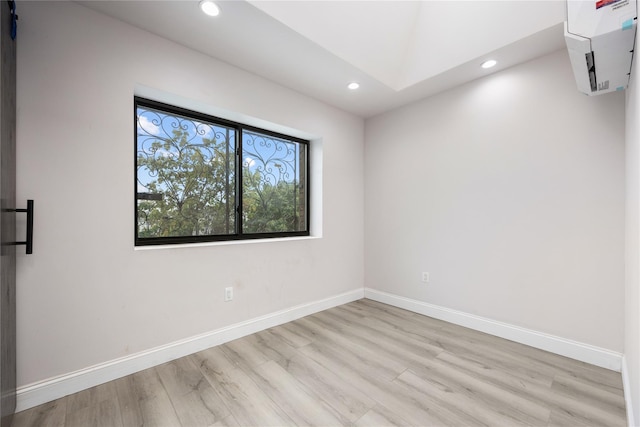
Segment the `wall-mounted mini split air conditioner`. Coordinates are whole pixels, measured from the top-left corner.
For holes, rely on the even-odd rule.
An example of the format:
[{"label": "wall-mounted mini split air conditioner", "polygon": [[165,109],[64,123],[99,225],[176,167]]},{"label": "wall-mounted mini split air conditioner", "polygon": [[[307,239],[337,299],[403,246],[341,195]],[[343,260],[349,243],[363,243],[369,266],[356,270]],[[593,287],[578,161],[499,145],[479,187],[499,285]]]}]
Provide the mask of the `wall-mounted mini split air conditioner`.
[{"label": "wall-mounted mini split air conditioner", "polygon": [[637,7],[636,0],[567,0],[567,20],[565,24],[565,40],[579,91],[589,95],[596,95],[624,89],[628,86],[633,55],[637,23]]}]

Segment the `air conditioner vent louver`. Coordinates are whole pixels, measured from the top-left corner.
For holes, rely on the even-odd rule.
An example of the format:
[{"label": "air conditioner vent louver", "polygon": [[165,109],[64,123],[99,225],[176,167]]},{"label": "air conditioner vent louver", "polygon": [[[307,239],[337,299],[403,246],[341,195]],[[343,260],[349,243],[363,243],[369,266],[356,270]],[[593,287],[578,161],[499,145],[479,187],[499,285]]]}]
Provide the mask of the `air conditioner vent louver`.
[{"label": "air conditioner vent louver", "polygon": [[585,54],[585,57],[587,65],[587,69],[589,76],[591,90],[592,92],[597,90],[597,83],[595,69],[594,60],[594,56],[593,52],[588,52],[590,53]]}]

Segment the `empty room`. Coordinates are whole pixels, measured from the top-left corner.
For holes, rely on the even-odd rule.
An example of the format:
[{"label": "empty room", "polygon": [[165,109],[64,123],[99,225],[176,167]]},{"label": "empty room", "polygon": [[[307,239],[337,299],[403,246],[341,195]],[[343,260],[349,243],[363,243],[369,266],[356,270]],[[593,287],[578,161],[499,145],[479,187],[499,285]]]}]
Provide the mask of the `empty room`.
[{"label": "empty room", "polygon": [[372,426],[511,425],[640,426],[640,75],[634,49],[637,21],[636,0],[532,1],[48,1],[3,2],[1,13],[2,70],[0,74],[2,241],[1,342],[2,426]]}]

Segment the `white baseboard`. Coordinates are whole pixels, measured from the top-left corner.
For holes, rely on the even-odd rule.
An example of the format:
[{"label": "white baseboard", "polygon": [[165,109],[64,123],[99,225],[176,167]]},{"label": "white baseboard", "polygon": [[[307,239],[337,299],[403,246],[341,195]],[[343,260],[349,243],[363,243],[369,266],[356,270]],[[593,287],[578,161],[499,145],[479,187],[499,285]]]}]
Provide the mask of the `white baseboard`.
[{"label": "white baseboard", "polygon": [[239,338],[312,314],[340,305],[364,298],[364,290],[360,288],[352,291],[337,295],[321,300],[300,305],[182,340],[132,355],[103,363],[53,378],[21,387],[17,391],[17,412],[31,408],[36,406],[125,376]]},{"label": "white baseboard", "polygon": [[624,357],[619,353],[582,343],[454,310],[372,289],[358,289],[321,300],[296,306],[162,346],[39,382],[20,387],[17,391],[17,412],[57,399],[196,352],[309,315],[363,298],[367,298],[517,342],[616,371],[621,371],[624,385],[629,426],[635,426],[630,398],[628,373]]},{"label": "white baseboard", "polygon": [[594,346],[497,321],[486,318],[407,298],[368,288],[364,289],[365,298],[370,299],[455,324],[544,350],[601,367],[620,372],[622,365],[622,354]]},{"label": "white baseboard", "polygon": [[631,389],[630,379],[626,357],[627,356],[623,356],[622,359],[622,371],[621,369],[622,377],[624,394],[625,398],[625,402],[627,417],[627,422],[629,427],[638,427],[640,420],[635,421],[634,417],[633,404]]}]

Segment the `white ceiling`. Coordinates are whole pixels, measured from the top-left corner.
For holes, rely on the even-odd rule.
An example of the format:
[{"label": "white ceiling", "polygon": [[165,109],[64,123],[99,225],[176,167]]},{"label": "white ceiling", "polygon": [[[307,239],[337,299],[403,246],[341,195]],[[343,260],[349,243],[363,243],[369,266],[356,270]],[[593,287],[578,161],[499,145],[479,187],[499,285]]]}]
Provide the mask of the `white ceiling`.
[{"label": "white ceiling", "polygon": [[[217,17],[209,17],[200,12],[197,0],[168,1],[79,1],[85,6],[201,52],[360,116],[369,117],[564,47],[562,24],[565,18],[564,0],[376,1],[252,1],[236,0],[218,1],[222,13]],[[487,58],[498,59],[498,67],[484,71],[479,65]],[[362,87],[356,91],[348,91],[345,85],[356,80]]]}]

